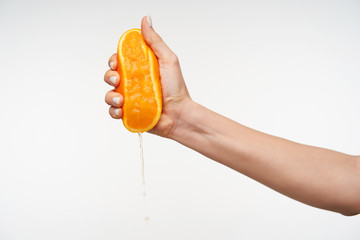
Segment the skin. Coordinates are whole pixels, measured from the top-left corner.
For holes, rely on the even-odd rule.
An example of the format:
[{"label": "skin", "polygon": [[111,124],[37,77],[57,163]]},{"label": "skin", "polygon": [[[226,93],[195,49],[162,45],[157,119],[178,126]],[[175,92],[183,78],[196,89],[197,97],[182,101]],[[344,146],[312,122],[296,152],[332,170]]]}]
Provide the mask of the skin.
[{"label": "skin", "polygon": [[[169,48],[144,17],[141,23],[141,31],[146,42],[153,50],[159,61],[160,73],[163,95],[163,112],[158,124],[148,132],[174,140],[267,186],[287,196],[304,203],[315,207],[340,213],[347,216],[355,215],[360,213],[360,156],[354,156],[326,149],[301,144],[263,133],[242,125],[216,113],[192,101],[185,84],[177,56]],[[110,90],[105,97],[106,103],[110,105],[109,113],[113,119],[121,119],[123,98],[120,94]],[[118,85],[121,80],[116,70],[118,62],[114,53],[109,60],[110,69],[106,72],[104,78],[107,83],[114,87]],[[116,83],[110,81],[110,77],[116,77]]]}]

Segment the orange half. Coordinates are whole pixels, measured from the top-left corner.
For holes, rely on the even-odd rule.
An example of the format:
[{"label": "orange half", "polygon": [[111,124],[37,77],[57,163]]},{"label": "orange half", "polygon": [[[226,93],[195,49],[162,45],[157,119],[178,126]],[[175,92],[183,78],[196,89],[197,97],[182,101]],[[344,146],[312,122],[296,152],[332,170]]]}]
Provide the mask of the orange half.
[{"label": "orange half", "polygon": [[120,76],[120,85],[115,90],[123,95],[124,101],[122,108],[123,112],[123,116],[122,118],[124,126],[131,132],[144,132],[153,128],[158,122],[160,118],[162,110],[162,93],[159,75],[159,66],[157,58],[149,46],[145,43],[140,29],[132,29],[125,32],[121,37],[118,44],[117,56],[118,60],[118,68],[117,70]]}]

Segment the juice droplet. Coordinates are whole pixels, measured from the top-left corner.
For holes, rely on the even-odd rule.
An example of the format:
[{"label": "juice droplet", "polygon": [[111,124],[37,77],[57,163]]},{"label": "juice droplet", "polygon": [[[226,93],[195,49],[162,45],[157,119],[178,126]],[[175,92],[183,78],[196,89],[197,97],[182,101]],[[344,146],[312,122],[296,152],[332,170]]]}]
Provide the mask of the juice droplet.
[{"label": "juice droplet", "polygon": [[147,215],[144,219],[146,224],[149,223],[150,219]]}]

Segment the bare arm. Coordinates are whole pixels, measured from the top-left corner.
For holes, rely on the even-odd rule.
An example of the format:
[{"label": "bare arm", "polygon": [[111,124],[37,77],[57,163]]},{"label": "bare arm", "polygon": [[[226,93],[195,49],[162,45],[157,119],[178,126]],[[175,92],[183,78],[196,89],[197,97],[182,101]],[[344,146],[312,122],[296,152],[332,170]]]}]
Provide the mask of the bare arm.
[{"label": "bare arm", "polygon": [[360,158],[321,148],[300,144],[256,131],[235,122],[209,110],[200,105],[190,101],[185,107],[187,114],[181,114],[174,123],[173,129],[170,133],[169,137],[199,152],[208,157],[233,169],[281,193],[304,203],[317,207],[341,213],[345,215],[352,215],[360,213]]},{"label": "bare arm", "polygon": [[[360,158],[326,149],[303,145],[257,131],[244,126],[207,109],[191,100],[182,75],[179,62],[176,56],[153,29],[150,19],[144,17],[141,22],[142,34],[146,42],[154,51],[159,61],[160,73],[163,95],[163,111],[159,123],[149,132],[175,140],[184,145],[257,181],[285,195],[309,205],[341,213],[345,215],[354,215],[360,213]],[[111,116],[116,119],[121,119],[123,98],[120,94],[110,90],[106,95],[105,101],[111,106],[109,110]],[[116,70],[117,66],[116,53],[109,60],[109,65],[111,69],[107,71],[104,78],[106,82],[113,86],[117,86],[121,80]]]}]

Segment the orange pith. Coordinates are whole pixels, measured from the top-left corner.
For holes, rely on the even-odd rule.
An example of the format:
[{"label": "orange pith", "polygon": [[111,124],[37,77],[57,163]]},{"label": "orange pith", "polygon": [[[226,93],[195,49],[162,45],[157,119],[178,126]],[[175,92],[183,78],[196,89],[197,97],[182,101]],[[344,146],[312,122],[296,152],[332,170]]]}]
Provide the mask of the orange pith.
[{"label": "orange pith", "polygon": [[145,42],[141,34],[141,29],[131,29],[124,33],[119,40],[117,55],[118,59],[118,71],[120,75],[120,84],[115,90],[123,95],[124,101],[122,109],[123,111],[123,124],[130,132],[144,132],[153,128],[157,123],[159,121],[162,109],[162,95],[159,77],[159,69],[157,59],[153,52]]}]

